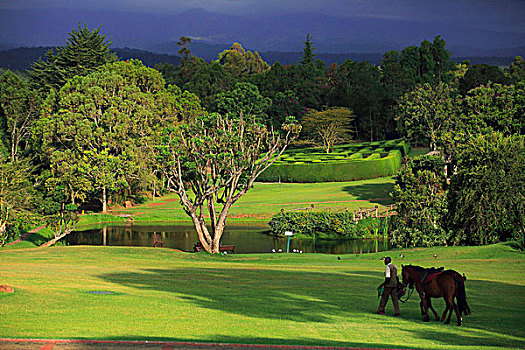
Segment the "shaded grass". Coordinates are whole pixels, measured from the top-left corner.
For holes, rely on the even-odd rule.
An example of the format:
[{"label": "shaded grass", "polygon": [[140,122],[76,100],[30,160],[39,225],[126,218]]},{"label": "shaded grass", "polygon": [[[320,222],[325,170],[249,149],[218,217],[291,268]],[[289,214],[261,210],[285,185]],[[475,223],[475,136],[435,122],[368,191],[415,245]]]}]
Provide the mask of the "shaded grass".
[{"label": "shaded grass", "polygon": [[430,148],[426,147],[414,147],[412,148],[411,148],[408,154],[409,159],[410,158],[413,158],[417,156],[424,155],[430,152]]},{"label": "shaded grass", "polygon": [[[473,314],[465,318],[463,327],[421,322],[417,297],[413,296],[408,303],[401,305],[402,317],[397,319],[373,314],[378,304],[375,288],[381,282],[384,266],[379,259],[383,254],[343,255],[341,261],[332,255],[298,254],[263,254],[212,256],[205,253],[193,254],[163,249],[117,247],[56,247],[45,249],[0,250],[0,282],[15,287],[15,294],[0,294],[0,337],[158,340],[280,344],[446,349],[519,348],[525,343],[522,308],[525,289],[525,255],[504,244],[482,247],[460,247],[395,250],[390,253],[399,267],[403,263],[452,268],[467,275],[467,294]],[[112,291],[115,295],[93,295],[87,291]],[[439,313],[444,309],[444,303],[436,299],[434,304]],[[392,306],[388,303],[387,312],[392,314]],[[401,253],[406,257],[402,260],[397,256]]]}]

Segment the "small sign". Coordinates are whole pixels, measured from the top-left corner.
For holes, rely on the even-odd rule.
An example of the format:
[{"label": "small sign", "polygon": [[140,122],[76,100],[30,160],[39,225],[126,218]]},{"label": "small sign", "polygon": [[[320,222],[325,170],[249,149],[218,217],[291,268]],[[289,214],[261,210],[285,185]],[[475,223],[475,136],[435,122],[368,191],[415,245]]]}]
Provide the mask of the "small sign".
[{"label": "small sign", "polygon": [[289,231],[285,231],[285,236],[293,236],[293,232]]}]

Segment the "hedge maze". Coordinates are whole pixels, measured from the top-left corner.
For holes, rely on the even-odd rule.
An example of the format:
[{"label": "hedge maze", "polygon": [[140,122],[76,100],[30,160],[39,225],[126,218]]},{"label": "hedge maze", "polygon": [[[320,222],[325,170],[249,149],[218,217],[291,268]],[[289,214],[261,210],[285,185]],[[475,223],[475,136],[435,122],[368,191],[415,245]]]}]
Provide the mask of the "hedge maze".
[{"label": "hedge maze", "polygon": [[287,151],[271,166],[259,176],[258,181],[265,182],[334,182],[360,180],[394,175],[400,167],[404,156],[408,153],[408,146],[402,139],[385,141],[356,143],[335,146],[333,152],[327,154],[320,148],[312,148],[292,149]]}]

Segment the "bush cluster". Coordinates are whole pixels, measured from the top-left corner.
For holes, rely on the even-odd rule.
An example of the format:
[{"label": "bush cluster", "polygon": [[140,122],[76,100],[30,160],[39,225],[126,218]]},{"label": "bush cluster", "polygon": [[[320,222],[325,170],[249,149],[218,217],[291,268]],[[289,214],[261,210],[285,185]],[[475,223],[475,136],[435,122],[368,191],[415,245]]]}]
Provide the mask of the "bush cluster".
[{"label": "bush cluster", "polygon": [[295,237],[304,238],[337,239],[361,238],[384,236],[388,233],[389,222],[388,218],[365,218],[356,223],[353,218],[353,213],[348,211],[335,213],[329,212],[304,212],[282,212],[272,217],[269,223],[271,228],[270,233],[273,235],[284,235],[285,231],[292,231]]}]

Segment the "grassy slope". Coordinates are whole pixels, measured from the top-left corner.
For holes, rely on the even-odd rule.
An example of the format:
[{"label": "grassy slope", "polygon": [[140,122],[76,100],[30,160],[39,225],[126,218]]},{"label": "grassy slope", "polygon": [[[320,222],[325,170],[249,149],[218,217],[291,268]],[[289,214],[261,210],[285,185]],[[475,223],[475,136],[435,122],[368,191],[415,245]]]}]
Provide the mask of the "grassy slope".
[{"label": "grassy slope", "polygon": [[[346,208],[353,211],[360,207],[370,208],[376,205],[382,206],[392,203],[389,194],[393,189],[394,178],[377,178],[377,179],[347,182],[337,182],[304,184],[294,183],[257,183],[230,209],[229,221],[246,221],[267,223],[271,217],[282,209],[291,209],[309,207],[312,203],[317,208],[328,208],[339,210]],[[118,214],[135,214],[135,222],[150,222],[154,221],[173,222],[190,222],[188,217],[182,210],[176,195],[170,195],[143,205],[139,205],[127,210],[119,210],[113,213]]]},{"label": "grassy slope", "polygon": [[[57,247],[42,249],[0,250],[0,282],[17,288],[14,294],[0,294],[0,337],[103,339],[135,339],[276,344],[285,344],[445,349],[520,348],[525,342],[523,306],[525,291],[525,255],[505,244],[483,247],[460,247],[404,250],[391,252],[396,264],[406,263],[453,268],[467,275],[467,294],[473,314],[465,318],[464,327],[433,322],[426,324],[422,322],[418,309],[418,299],[414,294],[409,302],[401,305],[402,319],[374,315],[378,303],[375,288],[382,280],[383,267],[379,254],[345,255],[339,261],[332,255],[296,254],[268,254],[213,256],[204,253],[194,254],[165,249],[113,247]],[[87,291],[113,291],[115,295],[92,295]],[[440,313],[443,309],[443,301],[433,302]],[[388,304],[386,313],[392,313],[392,305]],[[401,252],[406,256],[402,261],[397,256]]]}]

